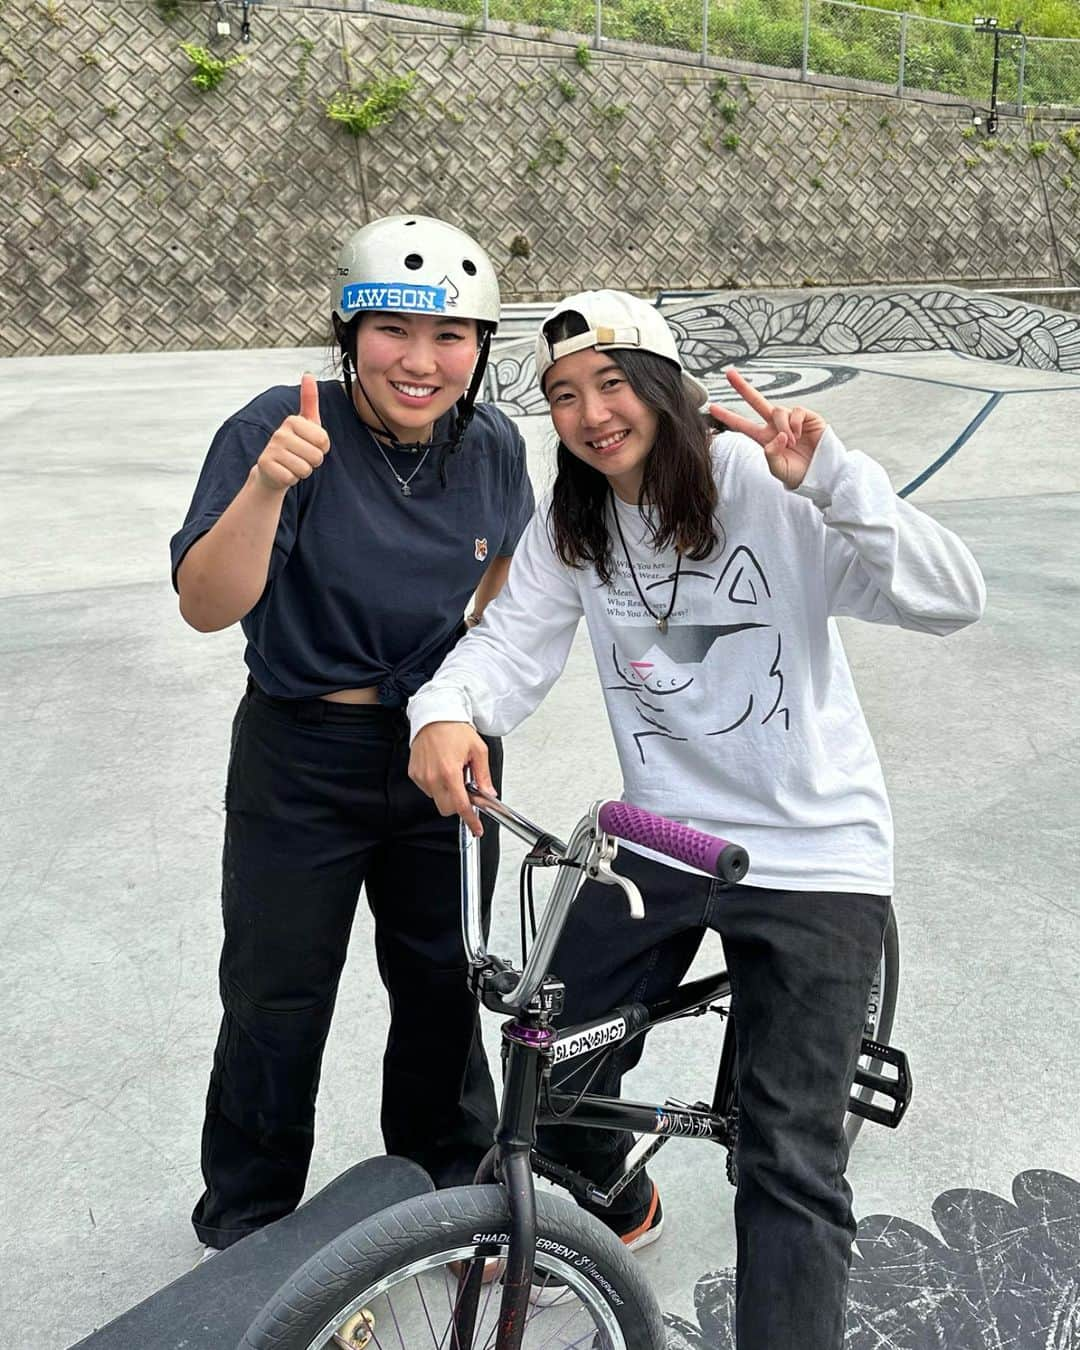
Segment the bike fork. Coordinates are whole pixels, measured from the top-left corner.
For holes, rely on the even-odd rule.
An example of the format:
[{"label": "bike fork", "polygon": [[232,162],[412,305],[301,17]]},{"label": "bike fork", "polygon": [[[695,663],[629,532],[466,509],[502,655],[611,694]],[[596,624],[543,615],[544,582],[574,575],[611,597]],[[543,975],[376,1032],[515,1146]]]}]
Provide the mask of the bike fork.
[{"label": "bike fork", "polygon": [[[494,1183],[496,1157],[509,1204],[508,1253],[494,1350],[519,1350],[529,1308],[529,1296],[533,1273],[536,1232],[535,1193],[528,1149],[523,1152],[516,1148],[504,1150],[500,1147],[486,1157],[475,1179],[478,1184]],[[461,1277],[455,1302],[450,1350],[474,1350],[475,1323],[482,1289],[484,1259],[476,1258]]]},{"label": "bike fork", "polygon": [[[535,1126],[544,1063],[543,1050],[555,1034],[543,1028],[511,1022],[504,1025],[505,1061],[503,1101],[493,1149],[485,1158],[475,1178],[478,1185],[500,1180],[506,1193],[509,1209],[508,1252],[494,1350],[520,1350],[529,1308],[536,1240],[536,1204],[531,1158],[536,1139]],[[471,1350],[484,1261],[474,1260],[459,1290],[452,1346],[454,1350]]]}]

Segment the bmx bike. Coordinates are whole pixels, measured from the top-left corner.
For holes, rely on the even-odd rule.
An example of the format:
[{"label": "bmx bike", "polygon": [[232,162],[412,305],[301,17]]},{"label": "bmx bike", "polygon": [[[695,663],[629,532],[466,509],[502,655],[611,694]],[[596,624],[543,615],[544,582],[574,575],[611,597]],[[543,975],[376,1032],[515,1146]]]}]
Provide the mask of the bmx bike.
[{"label": "bmx bike", "polygon": [[[639,888],[610,867],[620,840],[640,844],[735,884],[747,873],[748,855],[736,845],[617,801],[597,802],[578,822],[566,844],[470,783],[476,808],[529,846],[521,868],[522,969],[488,952],[480,916],[478,843],[462,824],[462,918],[470,986],[485,1008],[509,1016],[502,1028],[503,1090],[495,1142],[473,1184],[411,1197],[355,1225],[310,1258],[266,1304],[241,1341],[240,1350],[569,1350],[663,1350],[664,1330],[657,1302],[635,1260],[609,1228],[565,1197],[535,1189],[534,1173],[602,1207],[672,1138],[697,1139],[726,1148],[728,1179],[736,1181],[738,1096],[730,979],[725,971],[688,982],[654,1002],[626,1004],[584,1025],[557,1028],[563,988],[550,969],[556,946],[579,887],[586,878],[622,888],[634,918],[645,914]],[[711,1101],[643,1103],[585,1092],[563,1093],[551,1085],[551,1067],[572,1058],[595,1064],[659,1023],[708,1013],[725,1020],[720,1059]],[[910,1074],[904,1053],[888,1044],[900,971],[896,921],[890,916],[871,996],[844,1130],[851,1142],[865,1119],[896,1127],[912,1095]],[[636,1142],[603,1187],[537,1154],[536,1126],[567,1121],[634,1133]],[[541,920],[536,924],[531,878],[540,868],[558,869]],[[530,1301],[532,1290],[554,1284],[560,1289],[556,1300]]]}]

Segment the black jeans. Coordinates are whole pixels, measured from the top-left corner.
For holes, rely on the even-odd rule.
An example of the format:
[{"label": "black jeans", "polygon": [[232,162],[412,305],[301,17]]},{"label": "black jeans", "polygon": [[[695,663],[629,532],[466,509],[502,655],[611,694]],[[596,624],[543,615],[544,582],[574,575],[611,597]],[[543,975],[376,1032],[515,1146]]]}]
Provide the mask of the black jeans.
[{"label": "black jeans", "polygon": [[[848,1155],[842,1124],[856,1064],[872,977],[879,960],[890,898],[863,894],[782,891],[724,883],[664,866],[623,849],[614,868],[638,883],[646,902],[646,919],[632,920],[621,891],[591,881],[581,888],[552,965],[568,988],[562,1026],[596,1018],[622,1002],[651,999],[675,988],[690,966],[706,928],[721,934],[732,987],[740,1103],[735,1220],[737,1242],[736,1335],[739,1350],[841,1350],[846,1290],[855,1225],[844,1171]],[[564,1125],[543,1128],[540,1151],[602,1184],[613,1172],[631,1144],[627,1134]],[[586,1206],[618,1232],[628,1232],[645,1219],[653,1185],[643,1170],[608,1210]],[[590,1090],[617,1095],[622,1076],[641,1058],[643,1037],[617,1052]],[[589,1070],[569,1064],[551,1075],[561,1088],[581,1090]]]},{"label": "black jeans", "polygon": [[[220,989],[224,1012],[213,1061],[202,1141],[203,1193],[192,1216],[197,1236],[212,1247],[225,1247],[294,1209],[302,1197],[310,1159],[320,1067],[359,893],[363,884],[374,919],[377,966],[389,998],[391,1020],[384,1059],[381,1122],[386,1151],[418,1162],[440,1187],[468,1183],[492,1140],[496,1117],[494,1089],[480,1038],[477,1005],[468,990],[460,918],[460,876],[456,818],[444,819],[408,777],[408,724],[403,711],[309,700],[285,703],[250,689],[236,712],[228,777],[222,894],[225,934],[220,966]],[[498,862],[497,832],[488,824],[482,844],[485,924]],[[494,782],[501,781],[501,745],[489,741]]]}]

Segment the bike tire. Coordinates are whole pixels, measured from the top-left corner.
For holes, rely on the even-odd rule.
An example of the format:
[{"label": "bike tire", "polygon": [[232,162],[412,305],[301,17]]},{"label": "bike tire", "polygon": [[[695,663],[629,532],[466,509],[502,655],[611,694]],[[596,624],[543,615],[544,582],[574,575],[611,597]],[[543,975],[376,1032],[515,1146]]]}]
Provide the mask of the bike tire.
[{"label": "bike tire", "polygon": [[[891,904],[883,938],[882,956],[868,1003],[867,1014],[863,1035],[888,1045],[894,1020],[900,977],[900,958],[898,928]],[[845,1118],[844,1131],[850,1149],[864,1124],[864,1117],[849,1112]],[[860,1100],[869,1100],[873,1095],[870,1089],[855,1087],[851,1095]],[[881,1061],[870,1060],[868,1065],[872,1071],[880,1071]]]},{"label": "bike tire", "polygon": [[[365,1308],[392,1333],[392,1344],[415,1350],[427,1342],[424,1319],[434,1346],[451,1343],[446,1331],[439,1335],[431,1314],[449,1315],[451,1304],[446,1302],[450,1261],[506,1256],[509,1213],[504,1188],[493,1185],[452,1188],[406,1199],[345,1231],[305,1263],[267,1302],[245,1334],[240,1350],[331,1350],[335,1330]],[[567,1283],[570,1311],[580,1304],[595,1331],[584,1338],[567,1317],[567,1304],[559,1316],[569,1338],[565,1344],[595,1346],[597,1350],[664,1350],[664,1333],[660,1311],[645,1279],[622,1244],[601,1222],[566,1199],[543,1192],[537,1194],[537,1271]],[[530,1308],[522,1345],[560,1346],[552,1316],[535,1335],[544,1315],[558,1312],[557,1306]],[[500,1284],[493,1284],[485,1305],[473,1345],[493,1344],[487,1330],[498,1309]],[[416,1314],[417,1337],[413,1337],[408,1317],[417,1298],[423,1306],[424,1318]]]}]

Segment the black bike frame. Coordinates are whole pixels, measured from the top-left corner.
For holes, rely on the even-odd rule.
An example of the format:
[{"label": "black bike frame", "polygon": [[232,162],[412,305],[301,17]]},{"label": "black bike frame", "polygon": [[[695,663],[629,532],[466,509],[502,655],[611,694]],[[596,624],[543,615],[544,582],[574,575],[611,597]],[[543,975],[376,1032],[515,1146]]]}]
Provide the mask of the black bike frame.
[{"label": "black bike frame", "polygon": [[[470,966],[470,985],[486,1008],[513,1014],[502,1027],[504,1082],[495,1142],[475,1175],[477,1184],[502,1183],[507,1193],[510,1214],[508,1256],[494,1350],[519,1350],[526,1320],[536,1244],[535,1171],[595,1204],[608,1205],[669,1138],[701,1139],[728,1147],[733,1144],[736,1087],[734,1026],[727,1025],[712,1103],[642,1103],[587,1093],[564,1093],[544,1086],[552,1064],[609,1052],[661,1022],[711,1011],[729,1014],[716,1003],[731,994],[726,971],[688,983],[658,1000],[621,1006],[599,1020],[556,1030],[551,1020],[561,1009],[561,984],[547,975],[548,963],[582,877],[623,885],[609,869],[615,847],[597,825],[598,802],[576,828],[568,846],[470,785],[476,806],[531,845],[528,862],[535,866],[570,865],[577,875],[565,871],[557,878],[524,971],[519,972],[486,952],[479,917],[479,861],[475,838],[461,825],[463,930]],[[616,1176],[608,1179],[605,1188],[535,1153],[537,1125],[569,1122],[642,1136]],[[898,1068],[898,1081],[859,1069],[856,1080],[886,1093],[897,1103],[892,1114],[860,1104],[860,1113],[895,1126],[911,1097],[906,1061],[901,1051],[864,1040],[864,1050]],[[486,1252],[481,1250],[460,1278],[450,1350],[470,1350]]]}]

